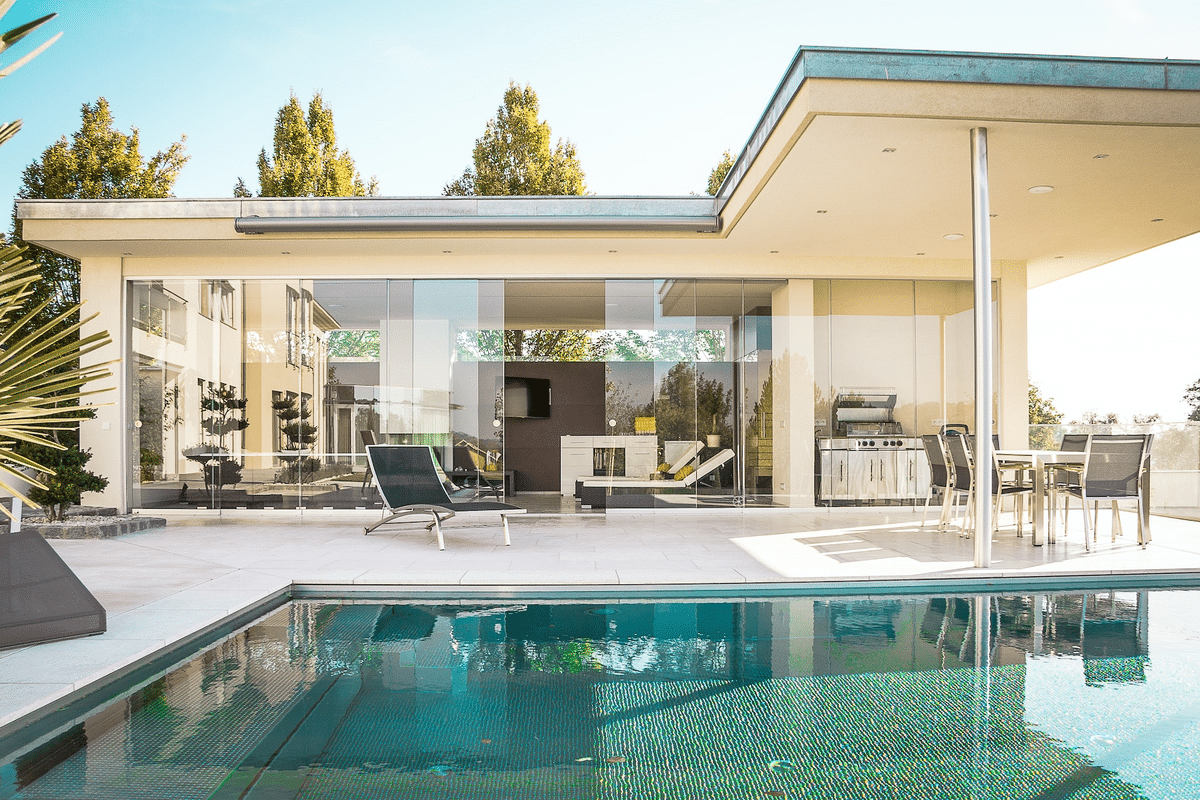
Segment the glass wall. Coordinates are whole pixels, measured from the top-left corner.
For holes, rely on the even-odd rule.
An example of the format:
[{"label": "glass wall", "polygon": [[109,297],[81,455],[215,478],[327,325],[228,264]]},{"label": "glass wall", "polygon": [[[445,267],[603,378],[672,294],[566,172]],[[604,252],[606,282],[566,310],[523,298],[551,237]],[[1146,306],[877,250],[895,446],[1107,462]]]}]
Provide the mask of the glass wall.
[{"label": "glass wall", "polygon": [[368,508],[380,505],[366,475],[365,446],[371,442],[429,444],[455,481],[494,485],[511,497],[555,496],[548,509],[572,510],[579,479],[609,478],[605,506],[763,505],[810,502],[813,473],[809,412],[818,442],[838,435],[839,397],[876,389],[892,397],[891,418],[906,437],[973,420],[971,283],[967,282],[691,280],[188,280],[129,283],[130,398],[128,421],[133,443],[131,506],[145,508]]},{"label": "glass wall", "polygon": [[[560,494],[579,477],[664,478],[663,483],[614,504],[652,502],[668,504],[771,502],[770,338],[772,282],[665,280],[547,281],[413,280],[278,280],[135,281],[129,284],[131,379],[129,426],[135,440],[131,505],[215,509],[367,508],[379,505],[366,477],[365,446],[370,442],[428,444],[456,479],[494,481],[510,494]],[[606,437],[579,476],[562,455],[570,437]],[[657,469],[671,464],[703,474],[687,481]],[[533,408],[543,392],[546,408]]]}]

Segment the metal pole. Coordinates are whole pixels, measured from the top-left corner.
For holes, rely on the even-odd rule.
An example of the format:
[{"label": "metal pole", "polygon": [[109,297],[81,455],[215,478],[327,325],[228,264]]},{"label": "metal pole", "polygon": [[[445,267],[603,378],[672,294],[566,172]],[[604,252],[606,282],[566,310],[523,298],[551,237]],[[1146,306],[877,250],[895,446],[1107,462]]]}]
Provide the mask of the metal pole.
[{"label": "metal pole", "polygon": [[993,449],[992,445],[993,395],[991,271],[990,216],[987,155],[987,128],[979,127],[971,130],[973,212],[973,257],[975,352],[975,458],[976,468],[974,565],[981,568],[991,567],[992,506],[993,494],[992,477]]}]

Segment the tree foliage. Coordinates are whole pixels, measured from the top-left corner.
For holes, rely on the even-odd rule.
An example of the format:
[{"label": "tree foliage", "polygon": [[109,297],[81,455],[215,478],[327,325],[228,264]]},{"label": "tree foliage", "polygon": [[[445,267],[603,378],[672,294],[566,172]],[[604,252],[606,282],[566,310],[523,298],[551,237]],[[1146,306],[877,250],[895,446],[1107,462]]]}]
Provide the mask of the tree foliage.
[{"label": "tree foliage", "polygon": [[708,195],[715,196],[718,192],[722,183],[733,166],[734,162],[729,150],[726,150],[718,163],[710,173],[708,180],[706,192]]},{"label": "tree foliage", "polygon": [[[128,135],[116,130],[108,101],[100,96],[95,104],[83,103],[81,127],[69,139],[64,135],[24,170],[18,199],[113,199],[170,197],[179,173],[188,159],[184,152],[186,136],[145,161],[141,155],[138,129],[133,127]],[[79,263],[21,240],[21,222],[14,219],[13,241],[15,245],[28,247],[28,257],[37,262],[43,280],[32,288],[30,304],[48,300],[40,320],[52,319],[79,302]]]},{"label": "tree foliage", "polygon": [[467,168],[459,178],[444,187],[444,194],[450,196],[490,195],[495,196],[536,195],[545,196],[582,195],[586,193],[585,174],[578,160],[575,145],[569,140],[559,139],[551,150],[551,129],[548,123],[538,120],[539,105],[536,93],[528,84],[522,87],[510,82],[495,118],[488,121],[484,134],[476,142],[473,152],[473,167]]},{"label": "tree foliage", "polygon": [[1188,417],[1188,421],[1200,421],[1200,379],[1188,387],[1185,391],[1183,399],[1191,409]]},{"label": "tree foliage", "polygon": [[1053,425],[1062,423],[1064,415],[1055,408],[1053,398],[1042,395],[1036,384],[1031,380],[1028,385],[1028,413],[1030,425]]},{"label": "tree foliage", "polygon": [[[368,183],[363,181],[348,150],[338,150],[332,110],[317,91],[310,100],[306,115],[294,93],[277,114],[273,140],[273,158],[263,148],[257,162],[261,197],[341,197],[379,195],[378,183],[373,176]],[[239,176],[234,196],[250,196],[244,182]]]}]

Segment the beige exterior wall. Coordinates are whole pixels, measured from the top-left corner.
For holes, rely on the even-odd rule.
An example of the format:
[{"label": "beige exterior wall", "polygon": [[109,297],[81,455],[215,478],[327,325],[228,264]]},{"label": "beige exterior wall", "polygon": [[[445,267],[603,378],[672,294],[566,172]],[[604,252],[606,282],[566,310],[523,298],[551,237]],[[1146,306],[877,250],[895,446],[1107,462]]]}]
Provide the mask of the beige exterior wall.
[{"label": "beige exterior wall", "polygon": [[97,314],[97,318],[83,326],[83,336],[99,331],[107,331],[112,339],[111,345],[81,358],[82,366],[114,361],[110,368],[114,377],[104,384],[114,388],[94,399],[98,404],[95,418],[80,423],[81,448],[93,451],[88,467],[91,471],[109,479],[108,487],[101,493],[87,493],[83,498],[83,504],[117,507],[122,512],[127,511],[127,487],[134,476],[131,472],[129,450],[131,440],[124,415],[127,400],[128,370],[126,336],[124,283],[122,279],[122,258],[89,258],[81,261],[81,295],[85,300],[84,315]]}]

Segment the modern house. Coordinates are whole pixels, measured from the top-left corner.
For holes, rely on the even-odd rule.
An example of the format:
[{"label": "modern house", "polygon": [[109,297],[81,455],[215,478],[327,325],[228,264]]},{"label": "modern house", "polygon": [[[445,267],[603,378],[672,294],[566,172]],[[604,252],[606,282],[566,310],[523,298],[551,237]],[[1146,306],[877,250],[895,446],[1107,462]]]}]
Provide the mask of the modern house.
[{"label": "modern house", "polygon": [[[802,507],[816,504],[906,502],[926,494],[918,435],[974,422],[971,131],[985,127],[988,143],[996,433],[1012,447],[1027,438],[1027,354],[1030,347],[1059,347],[1065,359],[1086,342],[1028,342],[1025,298],[1029,289],[1200,231],[1200,62],[851,49],[801,48],[716,197],[483,197],[20,201],[25,239],[81,261],[83,296],[115,343],[96,359],[121,358],[116,399],[83,427],[83,442],[110,483],[100,502],[121,507],[362,507],[363,441],[429,443],[450,470],[456,454],[483,470],[509,473],[517,492],[569,493],[576,472],[641,476],[699,441],[696,463],[729,449],[734,455],[671,502]],[[1062,312],[1087,318],[1084,306]]]}]

